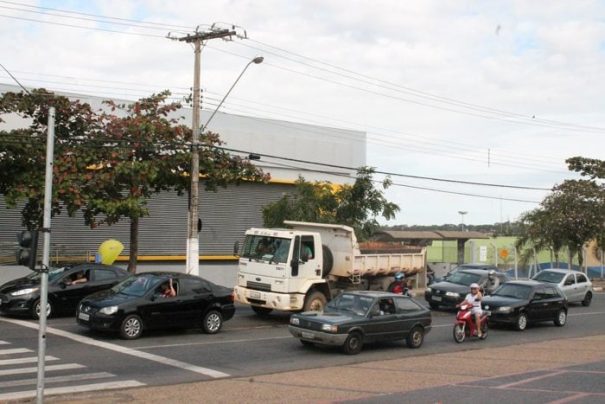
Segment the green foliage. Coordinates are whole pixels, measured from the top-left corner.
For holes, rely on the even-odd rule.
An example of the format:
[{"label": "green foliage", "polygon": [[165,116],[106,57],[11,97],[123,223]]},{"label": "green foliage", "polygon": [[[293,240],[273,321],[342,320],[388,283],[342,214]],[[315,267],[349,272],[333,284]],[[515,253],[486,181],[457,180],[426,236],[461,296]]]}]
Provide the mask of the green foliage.
[{"label": "green foliage", "polygon": [[283,227],[284,220],[291,220],[349,225],[354,228],[357,236],[361,240],[366,239],[376,231],[379,227],[376,217],[380,215],[388,220],[393,218],[400,209],[397,205],[386,200],[383,194],[383,189],[389,188],[390,182],[387,178],[382,184],[382,189],[376,189],[372,179],[373,169],[365,167],[358,170],[356,181],[353,185],[347,185],[337,186],[328,182],[320,182],[310,183],[300,177],[296,183],[296,191],[291,194],[286,194],[279,200],[264,207],[263,212],[264,225],[268,227]]}]

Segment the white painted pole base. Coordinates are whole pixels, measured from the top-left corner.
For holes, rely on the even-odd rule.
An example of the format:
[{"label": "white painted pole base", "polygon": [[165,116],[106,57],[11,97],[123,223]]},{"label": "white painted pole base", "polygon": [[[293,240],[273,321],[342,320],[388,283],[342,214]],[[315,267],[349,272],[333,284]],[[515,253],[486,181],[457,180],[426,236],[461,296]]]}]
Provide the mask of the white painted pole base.
[{"label": "white painted pole base", "polygon": [[199,276],[199,238],[191,238],[187,240],[187,264],[186,273],[192,275]]}]

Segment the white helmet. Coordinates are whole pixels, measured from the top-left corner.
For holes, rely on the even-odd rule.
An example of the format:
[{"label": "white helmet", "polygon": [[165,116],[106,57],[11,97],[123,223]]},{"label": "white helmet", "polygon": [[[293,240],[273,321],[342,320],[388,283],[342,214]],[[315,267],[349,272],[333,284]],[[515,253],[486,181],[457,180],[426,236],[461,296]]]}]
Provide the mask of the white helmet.
[{"label": "white helmet", "polygon": [[471,289],[475,289],[473,288],[479,289],[479,285],[476,283],[472,283],[470,286]]}]

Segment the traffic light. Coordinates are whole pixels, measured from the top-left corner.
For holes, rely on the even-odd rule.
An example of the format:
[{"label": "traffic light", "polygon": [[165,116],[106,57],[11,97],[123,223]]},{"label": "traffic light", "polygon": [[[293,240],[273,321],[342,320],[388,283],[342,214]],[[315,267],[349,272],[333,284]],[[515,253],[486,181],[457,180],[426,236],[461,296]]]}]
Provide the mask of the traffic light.
[{"label": "traffic light", "polygon": [[22,231],[17,234],[17,238],[19,246],[16,253],[17,263],[20,265],[24,265],[34,270],[36,265],[36,261],[38,238],[38,231]]}]

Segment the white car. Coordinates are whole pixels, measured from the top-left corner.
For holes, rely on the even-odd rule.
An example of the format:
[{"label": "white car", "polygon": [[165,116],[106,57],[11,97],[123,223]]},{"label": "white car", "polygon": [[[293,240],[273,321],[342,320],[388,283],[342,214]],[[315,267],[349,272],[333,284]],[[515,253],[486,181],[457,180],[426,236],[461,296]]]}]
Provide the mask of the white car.
[{"label": "white car", "polygon": [[593,294],[592,283],[584,273],[578,271],[563,269],[545,269],[534,276],[532,279],[540,282],[558,285],[563,292],[569,302],[580,302],[585,306],[589,306],[591,302]]}]

